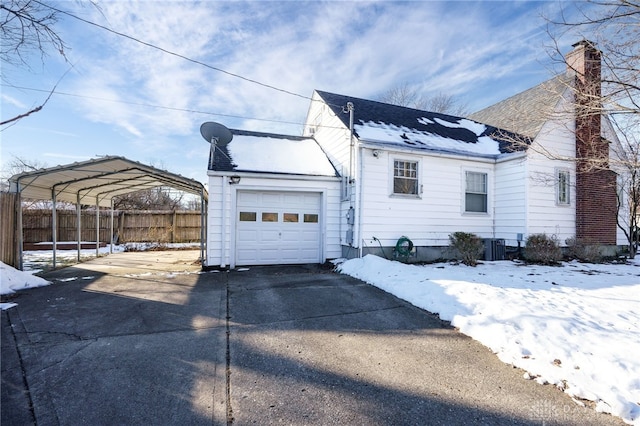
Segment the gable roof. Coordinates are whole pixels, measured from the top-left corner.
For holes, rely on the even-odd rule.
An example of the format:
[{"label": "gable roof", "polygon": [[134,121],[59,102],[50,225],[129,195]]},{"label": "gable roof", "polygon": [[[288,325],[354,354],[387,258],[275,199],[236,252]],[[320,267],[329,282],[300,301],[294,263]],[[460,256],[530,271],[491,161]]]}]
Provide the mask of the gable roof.
[{"label": "gable roof", "polygon": [[554,116],[556,106],[573,80],[569,75],[564,74],[546,81],[540,84],[470,115],[470,119],[478,121],[516,133],[527,136],[532,139],[538,135],[544,123]]},{"label": "gable roof", "polygon": [[209,170],[223,172],[238,172],[283,174],[317,176],[339,176],[335,168],[317,142],[313,137],[305,137],[231,129],[233,136],[232,140],[226,145],[216,147],[213,157],[213,162],[209,160]]},{"label": "gable roof", "polygon": [[[342,110],[348,101],[354,104],[354,133],[361,142],[390,146],[401,146],[408,149],[446,152],[477,156],[487,156],[494,157],[499,155],[523,150],[529,139],[505,130],[461,117],[421,110],[321,91],[316,92],[348,129],[349,115]],[[526,142],[524,144],[513,143],[517,140]]]}]

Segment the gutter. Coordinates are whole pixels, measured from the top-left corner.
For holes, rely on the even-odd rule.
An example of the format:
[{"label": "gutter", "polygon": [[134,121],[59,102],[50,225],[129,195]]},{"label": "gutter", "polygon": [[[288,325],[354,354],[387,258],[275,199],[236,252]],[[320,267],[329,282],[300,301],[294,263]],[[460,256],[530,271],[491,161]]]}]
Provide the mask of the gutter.
[{"label": "gutter", "polygon": [[415,155],[428,155],[436,157],[458,159],[464,159],[488,163],[494,163],[506,161],[517,158],[526,156],[526,151],[522,151],[511,153],[503,153],[495,155],[489,154],[477,154],[428,148],[418,149],[407,147],[406,148],[396,144],[391,144],[380,141],[364,140],[359,145],[369,149],[383,149],[389,152],[409,153]]}]

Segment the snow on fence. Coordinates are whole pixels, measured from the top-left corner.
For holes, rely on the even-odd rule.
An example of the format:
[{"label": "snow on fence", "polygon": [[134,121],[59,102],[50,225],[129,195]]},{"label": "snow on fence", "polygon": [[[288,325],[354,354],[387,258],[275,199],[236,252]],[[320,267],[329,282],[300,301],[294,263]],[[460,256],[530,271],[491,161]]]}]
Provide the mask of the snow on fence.
[{"label": "snow on fence", "polygon": [[[200,241],[201,216],[199,211],[114,211],[114,238],[117,243],[137,242],[185,243]],[[25,243],[32,243],[52,241],[52,210],[23,210],[23,234]],[[73,210],[57,210],[57,241],[77,241],[77,212]],[[96,212],[91,210],[81,211],[81,241],[96,241]],[[101,211],[99,219],[100,232],[99,237],[100,242],[110,243],[110,211]]]}]

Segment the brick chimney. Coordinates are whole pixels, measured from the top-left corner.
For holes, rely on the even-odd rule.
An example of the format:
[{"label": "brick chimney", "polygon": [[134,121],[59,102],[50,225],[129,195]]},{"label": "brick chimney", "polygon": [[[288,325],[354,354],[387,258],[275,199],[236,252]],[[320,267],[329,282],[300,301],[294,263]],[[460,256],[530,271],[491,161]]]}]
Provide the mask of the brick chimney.
[{"label": "brick chimney", "polygon": [[574,49],[566,55],[567,73],[575,78],[575,110],[576,166],[576,238],[605,245],[616,245],[616,222],[617,212],[616,175],[609,167],[609,143],[601,136],[601,53],[589,40],[583,40],[573,45]]}]

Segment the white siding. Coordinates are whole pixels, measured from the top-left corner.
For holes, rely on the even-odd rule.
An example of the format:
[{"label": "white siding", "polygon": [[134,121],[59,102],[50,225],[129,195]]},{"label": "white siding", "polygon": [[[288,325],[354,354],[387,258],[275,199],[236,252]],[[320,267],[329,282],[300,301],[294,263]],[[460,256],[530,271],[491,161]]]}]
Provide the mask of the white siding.
[{"label": "white siding", "polygon": [[[235,236],[236,194],[238,190],[277,191],[315,192],[322,194],[322,209],[321,220],[323,245],[322,252],[323,260],[341,257],[340,238],[340,181],[336,178],[324,178],[306,177],[294,178],[286,176],[242,176],[240,183],[234,185],[228,183],[228,176],[223,177],[209,174],[209,196],[207,242],[207,266],[227,266],[235,264]],[[223,219],[225,224],[223,231]],[[224,193],[224,204],[222,198]]]},{"label": "white siding", "polygon": [[[560,244],[564,245],[567,238],[575,236],[576,207],[575,190],[576,177],[575,172],[575,137],[573,120],[565,119],[560,119],[546,122],[527,153],[527,204],[528,208],[527,221],[527,235],[543,233],[557,237]],[[557,204],[556,174],[558,169],[565,169],[570,171],[571,176],[570,201],[569,205],[561,205]]]},{"label": "white siding", "polygon": [[508,161],[504,161],[496,163],[495,184],[495,237],[505,239],[507,245],[513,246],[517,246],[517,234],[521,233],[526,236],[526,219],[527,215],[526,194],[526,163],[523,156]]},{"label": "white siding", "polygon": [[[382,151],[376,159],[369,149],[364,149],[361,161],[363,168],[363,179],[365,183],[362,195],[362,230],[361,237],[363,246],[378,246],[374,236],[384,246],[394,245],[399,237],[407,235],[417,246],[447,246],[449,234],[458,231],[472,232],[487,238],[494,236],[493,221],[494,178],[494,163],[443,157],[423,156]],[[464,212],[464,170],[485,172],[488,176],[488,214],[472,214]],[[419,162],[419,173],[422,192],[419,197],[392,195],[393,159]]]},{"label": "white siding", "polygon": [[313,136],[322,148],[341,175],[347,175],[349,171],[350,151],[350,131],[339,118],[335,116],[329,107],[324,103],[316,92],[314,93],[307,117],[304,132],[305,136],[311,135],[311,129],[313,129]]}]

